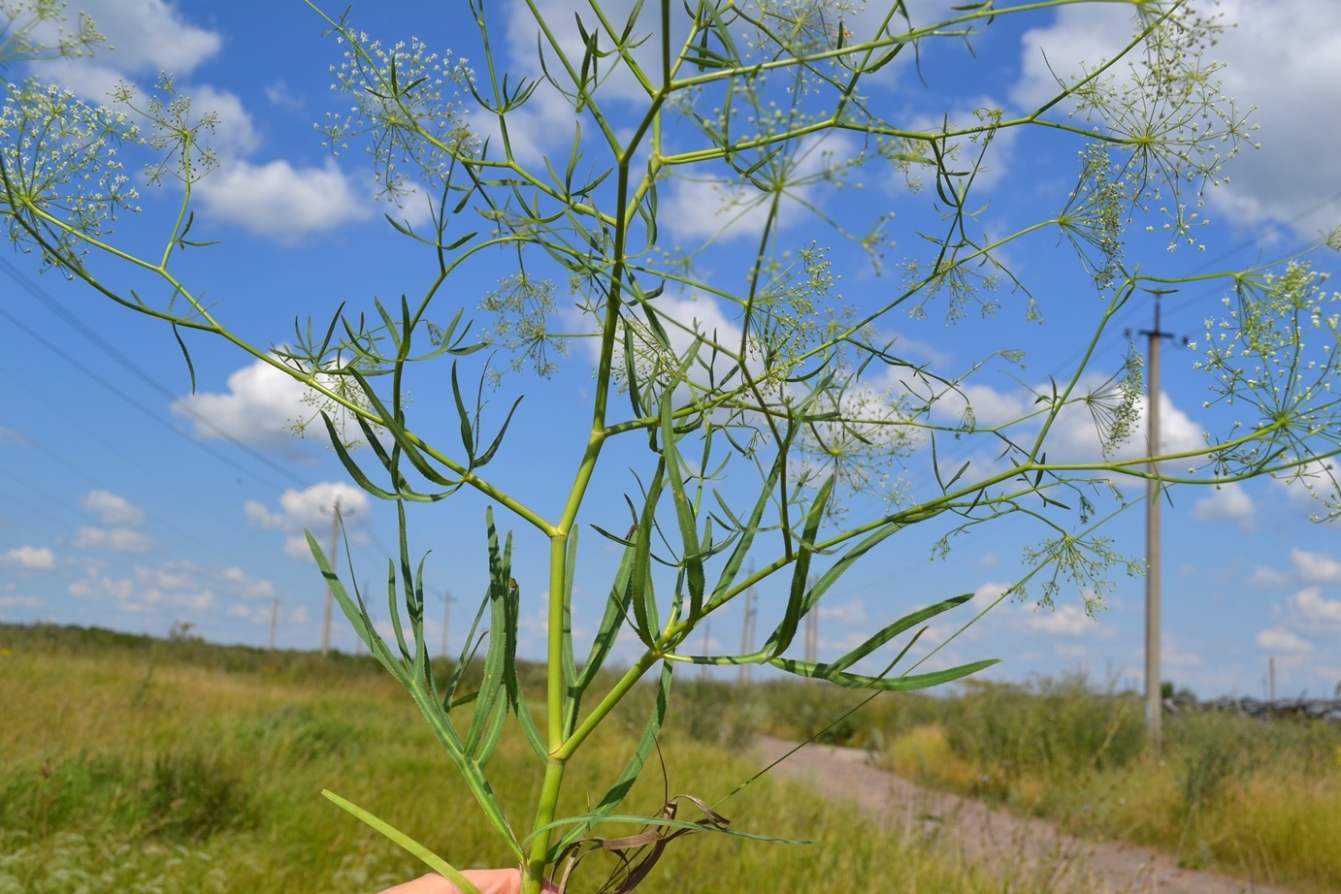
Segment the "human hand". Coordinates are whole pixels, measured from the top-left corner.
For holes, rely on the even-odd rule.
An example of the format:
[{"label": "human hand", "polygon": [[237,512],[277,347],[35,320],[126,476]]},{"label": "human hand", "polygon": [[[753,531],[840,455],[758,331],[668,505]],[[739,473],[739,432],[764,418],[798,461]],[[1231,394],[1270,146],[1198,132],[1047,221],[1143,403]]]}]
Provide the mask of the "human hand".
[{"label": "human hand", "polygon": [[[485,870],[465,870],[461,873],[480,890],[481,894],[521,894],[521,871],[516,869],[487,869]],[[434,873],[383,891],[381,894],[461,894],[460,889],[442,876]],[[546,892],[554,892],[558,889],[547,881],[542,889]]]}]

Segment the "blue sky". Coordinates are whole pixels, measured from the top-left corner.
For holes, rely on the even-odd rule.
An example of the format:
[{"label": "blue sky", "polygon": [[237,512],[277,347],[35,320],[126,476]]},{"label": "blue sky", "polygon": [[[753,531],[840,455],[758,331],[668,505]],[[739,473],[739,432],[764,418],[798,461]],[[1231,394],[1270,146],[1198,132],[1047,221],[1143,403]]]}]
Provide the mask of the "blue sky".
[{"label": "blue sky", "polygon": [[[327,538],[333,501],[342,501],[359,580],[376,582],[396,537],[393,511],[354,488],[318,437],[294,438],[288,425],[307,412],[300,389],[220,343],[189,341],[199,384],[195,396],[171,333],[51,274],[39,274],[32,257],[6,252],[0,285],[0,620],[89,624],[160,635],[183,620],[212,641],[265,644],[277,600],[279,646],[311,649],[319,643],[323,590],[300,536],[306,527]],[[328,316],[341,300],[361,307],[423,286],[427,259],[386,226],[368,158],[355,149],[333,158],[312,125],[346,104],[329,89],[340,51],[303,3],[104,1],[70,5],[88,11],[114,46],[88,60],[42,64],[37,73],[97,100],[120,78],[150,88],[158,71],[171,71],[199,108],[217,109],[220,168],[200,185],[197,234],[223,243],[187,257],[185,271],[239,333],[263,345],[286,342],[296,316]],[[1309,522],[1317,508],[1296,488],[1263,480],[1220,490],[1177,490],[1165,512],[1165,676],[1202,694],[1261,693],[1268,657],[1275,657],[1280,692],[1328,694],[1341,682],[1341,542],[1337,526]],[[1128,259],[1168,273],[1202,272],[1286,255],[1341,223],[1341,114],[1341,8],[1327,0],[1225,1],[1221,8],[1232,26],[1215,47],[1227,93],[1254,111],[1260,145],[1229,163],[1229,182],[1211,190],[1196,244],[1170,254],[1163,234],[1134,236]],[[903,104],[912,122],[966,115],[979,106],[1021,110],[1047,86],[1043,52],[1055,69],[1102,55],[1125,30],[1115,8],[1070,8],[1024,22],[1003,21],[976,40],[974,58],[949,44],[927,51],[921,72],[894,65],[879,86],[881,101]],[[1027,349],[1024,370],[974,379],[977,416],[1003,415],[1033,399],[1024,389],[1073,365],[1096,300],[1076,285],[1073,256],[1051,236],[1010,246],[1006,253],[1041,303],[1046,325],[1024,324],[1018,296],[1004,296],[999,316],[947,326],[943,317],[903,321],[896,332],[906,353],[928,363],[963,366],[992,349]],[[1004,658],[991,675],[1016,680],[1083,667],[1099,682],[1140,683],[1144,583],[1119,574],[1107,608],[1091,620],[1074,594],[1050,610],[1004,602],[945,651],[950,659]],[[960,539],[948,560],[930,559],[933,536],[912,535],[852,572],[821,614],[821,656],[831,656],[918,604],[971,591],[985,604],[1020,576],[1024,536],[1009,523]],[[590,381],[590,352],[576,342],[557,376],[519,383],[527,398],[500,463],[507,483],[552,507],[583,431],[580,407]],[[468,497],[414,513],[414,549],[429,555],[430,642],[438,642],[443,595],[453,595],[453,648],[483,586],[483,500]],[[1047,209],[1073,173],[1076,147],[1023,136],[999,139],[988,158],[986,229],[1017,227]],[[398,1],[354,5],[353,23],[389,44],[419,35],[432,49],[478,59],[469,21],[450,11],[462,5]],[[1205,384],[1191,367],[1195,352],[1174,348],[1165,352],[1164,436],[1167,445],[1194,444],[1216,420],[1201,411]],[[897,215],[891,233],[901,245],[926,205],[875,170],[863,190],[814,191],[807,197],[833,216],[889,208]],[[711,192],[685,182],[666,192],[667,237],[691,245],[721,228]],[[1208,285],[1166,297],[1163,328],[1197,340],[1224,293]],[[587,532],[590,559],[579,579],[575,612],[579,632],[597,619],[611,555]],[[568,148],[572,121],[541,93],[529,110],[529,152]],[[529,74],[534,41],[515,2],[491,5],[512,63]],[[146,244],[176,207],[173,193],[145,190],[142,213],[121,228],[129,244]],[[858,303],[888,285],[853,250],[833,254],[845,294]],[[1121,330],[1150,327],[1149,303],[1127,308],[1102,344],[1097,369],[1116,370],[1128,343]],[[625,480],[616,461],[609,495],[595,501],[590,520],[617,529]],[[1130,511],[1107,530],[1125,554],[1142,555],[1143,517]],[[518,579],[542,581],[543,541],[519,531]],[[469,312],[505,271],[471,269],[457,285]],[[708,297],[680,296],[684,313],[729,327],[732,319]],[[539,597],[524,611],[522,652],[542,657]],[[723,649],[739,641],[741,616],[734,607],[712,621],[710,636]],[[443,392],[427,381],[413,409],[432,415]],[[337,618],[333,644],[352,651],[355,638]],[[781,584],[760,589],[765,615],[784,591]],[[751,224],[747,219],[722,237],[728,254]],[[1318,269],[1335,269],[1338,256],[1323,254]],[[953,629],[937,624],[929,642]]]}]

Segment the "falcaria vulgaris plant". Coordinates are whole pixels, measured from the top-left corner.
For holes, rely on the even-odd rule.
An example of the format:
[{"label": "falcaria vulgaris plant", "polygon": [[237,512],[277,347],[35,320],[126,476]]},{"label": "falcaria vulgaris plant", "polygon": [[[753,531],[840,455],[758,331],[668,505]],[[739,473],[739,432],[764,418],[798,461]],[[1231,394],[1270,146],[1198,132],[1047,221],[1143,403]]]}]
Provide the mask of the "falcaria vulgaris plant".
[{"label": "falcaria vulgaris plant", "polygon": [[[520,74],[504,70],[500,13],[488,0],[468,0],[430,13],[474,29],[483,55],[470,65],[417,40],[388,45],[317,9],[344,59],[332,69],[346,109],[319,126],[332,149],[367,148],[386,194],[432,205],[427,225],[389,215],[390,228],[423,251],[422,290],[396,300],[341,303],[275,348],[244,341],[176,261],[184,252],[227,251],[198,242],[194,190],[213,168],[209,127],[165,77],[147,98],[126,87],[104,108],[33,80],[9,84],[0,125],[0,206],[13,243],[128,309],[163,321],[177,336],[216,335],[308,386],[319,424],[354,482],[399,510],[401,544],[386,573],[392,638],[375,630],[367,603],[310,537],[312,553],[358,636],[412,697],[524,875],[525,892],[576,885],[588,850],[621,846],[627,858],[602,891],[631,891],[675,836],[733,830],[707,802],[684,796],[656,817],[628,817],[620,805],[654,752],[677,668],[752,663],[835,685],[880,691],[928,688],[974,673],[989,659],[931,671],[909,653],[927,623],[970,597],[891,592],[909,611],[834,660],[798,660],[797,631],[858,562],[898,550],[910,531],[934,531],[941,547],[989,522],[1038,526],[1025,575],[1011,593],[1050,603],[1071,583],[1094,611],[1112,570],[1139,571],[1098,528],[1132,501],[1122,484],[1210,485],[1266,475],[1300,479],[1337,505],[1328,458],[1338,452],[1337,317],[1304,259],[1273,269],[1154,276],[1124,260],[1128,229],[1156,218],[1174,245],[1193,239],[1201,197],[1251,126],[1219,89],[1203,49],[1218,25],[1180,0],[1127,0],[1133,31],[1123,53],[1058,80],[1054,97],[1019,116],[994,108],[913,117],[879,90],[878,79],[942,41],[965,42],[1004,18],[1039,15],[1073,1],[963,3],[938,22],[922,22],[904,0],[854,6],[822,0],[583,0],[561,5],[524,0],[537,48],[533,66]],[[891,335],[909,316],[1042,312],[1048,298],[1011,270],[1008,248],[1043,237],[1084,274],[1092,314],[1077,357],[1013,419],[977,418],[973,383],[1021,359],[1009,350],[984,353],[956,368],[906,351]],[[1144,383],[1135,351],[1119,369],[1091,369],[1098,341],[1127,303],[1190,281],[1221,284],[1228,310],[1200,348],[1213,399],[1241,420],[1177,456],[1120,451],[1137,431]],[[454,674],[435,676],[425,638],[423,572],[408,546],[409,503],[447,513],[464,491],[484,495],[487,593]],[[1079,164],[1049,212],[1010,232],[989,232],[978,214],[986,161],[1012,131],[1073,146]],[[575,342],[592,347],[580,438],[508,439],[509,424],[527,413],[518,374],[554,375]],[[645,700],[646,730],[604,795],[575,816],[557,812],[566,769],[623,700]],[[114,241],[115,218],[136,210],[136,180],[121,169],[117,150],[153,152],[148,181],[182,195],[156,252],[137,252]],[[762,610],[771,627],[761,647],[746,654],[697,651],[703,624],[770,578],[786,596]],[[535,806],[501,803],[489,781],[489,759],[503,735],[524,735],[545,775]],[[911,225],[835,212],[824,196],[894,174],[923,212]],[[547,594],[545,710],[534,717],[517,681],[519,620]],[[3,49],[12,62],[46,51],[25,36],[53,10],[33,0],[0,6],[10,23]],[[1049,455],[1057,428],[1076,413],[1092,415],[1097,435],[1093,457]],[[833,244],[859,248],[875,274],[892,251],[899,266],[841,294]],[[609,594],[589,642],[575,642],[572,605],[576,580]],[[449,861],[334,794],[332,798],[471,891]],[[578,532],[619,554],[612,578],[596,583],[579,565]],[[548,580],[519,586],[512,569],[514,550],[547,542]],[[593,689],[620,636],[636,642],[636,656],[613,684]],[[672,239],[686,213],[717,221],[716,233],[688,247]],[[449,382],[445,409],[408,403],[414,381]],[[522,466],[567,483],[563,497],[529,493]],[[627,518],[586,518],[584,509],[613,495],[625,498]],[[497,286],[481,295],[458,284],[487,263]],[[88,24],[53,52],[74,52],[98,41]],[[461,671],[482,655],[483,681],[467,688]],[[449,436],[432,433],[445,410]]]}]

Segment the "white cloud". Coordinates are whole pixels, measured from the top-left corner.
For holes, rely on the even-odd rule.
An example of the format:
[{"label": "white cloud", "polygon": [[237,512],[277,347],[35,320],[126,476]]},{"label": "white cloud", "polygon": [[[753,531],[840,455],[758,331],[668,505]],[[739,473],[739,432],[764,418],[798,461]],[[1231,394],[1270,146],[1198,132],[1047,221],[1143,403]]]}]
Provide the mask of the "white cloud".
[{"label": "white cloud", "polygon": [[1280,626],[1259,632],[1256,638],[1257,645],[1264,650],[1295,653],[1306,652],[1312,650],[1312,644]]},{"label": "white cloud", "polygon": [[30,439],[21,431],[16,429],[0,425],[0,446],[29,447],[32,443]]},{"label": "white cloud", "polygon": [[854,600],[840,605],[821,605],[819,609],[819,615],[821,619],[832,620],[840,624],[851,625],[863,624],[869,619],[862,600]]},{"label": "white cloud", "polygon": [[[1210,202],[1240,224],[1256,224],[1268,219],[1288,221],[1304,236],[1315,236],[1341,221],[1341,199],[1318,200],[1341,192],[1341,169],[1331,163],[1331,148],[1341,142],[1341,117],[1318,112],[1336,106],[1341,80],[1341,4],[1302,0],[1277,0],[1271,3],[1225,0],[1220,5],[1224,22],[1233,24],[1209,51],[1209,57],[1227,64],[1218,75],[1226,94],[1235,98],[1241,111],[1256,106],[1251,119],[1262,127],[1252,138],[1261,142],[1261,150],[1246,149],[1224,169],[1231,182],[1209,192]],[[1048,67],[1062,75],[1077,71],[1080,60],[1092,65],[1112,56],[1130,34],[1131,12],[1125,4],[1086,4],[1061,8],[1050,27],[1031,29],[1022,36],[1022,76],[1010,94],[1022,106],[1033,106],[1056,92],[1056,83]]]},{"label": "white cloud", "polygon": [[1333,601],[1322,598],[1319,587],[1314,586],[1303,589],[1290,598],[1291,605],[1296,608],[1305,619],[1312,623],[1336,624],[1341,625],[1341,601]]},{"label": "white cloud", "polygon": [[249,519],[264,519],[262,527],[283,528],[286,533],[285,553],[296,559],[310,559],[311,555],[304,532],[310,529],[326,549],[330,547],[327,541],[332,521],[332,508],[338,502],[345,531],[353,544],[367,543],[366,527],[371,523],[371,503],[367,494],[353,485],[342,482],[321,482],[302,491],[288,490],[280,498],[282,513],[274,513],[255,501],[249,501],[246,509]]},{"label": "white cloud", "polygon": [[[665,187],[658,218],[678,239],[704,241],[715,239],[759,238],[767,224],[772,197],[751,186],[739,187],[733,183],[714,180],[681,179]],[[812,213],[807,206],[822,206],[825,200],[834,201],[842,194],[836,187],[842,180],[846,162],[857,153],[855,144],[844,136],[831,136],[806,141],[799,146],[785,179],[797,185],[787,188],[778,204],[776,226],[784,228]]]},{"label": "white cloud", "polygon": [[1297,548],[1292,548],[1290,554],[1294,571],[1302,581],[1310,583],[1341,583],[1341,563],[1324,554],[1305,551]]},{"label": "white cloud", "polygon": [[306,387],[264,361],[258,360],[250,365],[234,372],[227,379],[228,394],[202,392],[180,398],[172,404],[173,414],[193,419],[193,436],[199,439],[227,437],[251,446],[275,450],[293,449],[293,436],[290,428],[294,421],[311,415],[312,409],[303,403]]},{"label": "white cloud", "polygon": [[1292,581],[1292,576],[1258,565],[1247,581],[1249,585],[1270,588],[1288,586]]},{"label": "white cloud", "polygon": [[37,597],[26,595],[0,597],[0,607],[7,608],[39,608],[44,604],[43,600]]},{"label": "white cloud", "polygon": [[271,513],[261,502],[254,500],[248,500],[244,506],[244,512],[250,525],[264,529],[274,529],[282,526],[284,522],[284,517],[276,513]]},{"label": "white cloud", "polygon": [[332,160],[328,160],[323,168],[295,168],[288,161],[278,160],[257,166],[240,160],[199,181],[197,191],[205,207],[215,218],[237,224],[252,233],[286,244],[295,244],[311,233],[329,231],[351,221],[367,219],[372,215],[374,206],[371,198],[360,193]]},{"label": "white cloud", "polygon": [[55,566],[55,557],[53,552],[50,548],[25,545],[9,550],[0,560],[4,564],[13,565],[32,570],[52,570]]},{"label": "white cloud", "polygon": [[135,566],[131,575],[124,577],[113,577],[103,573],[95,564],[86,567],[84,576],[68,585],[67,592],[79,599],[110,599],[119,611],[139,614],[167,609],[177,613],[182,610],[197,614],[214,604],[214,584],[220,577],[217,573],[188,561],[172,560],[153,566]]},{"label": "white cloud", "polygon": [[236,567],[230,567],[223,570],[221,577],[226,584],[234,587],[246,598],[258,598],[273,597],[275,593],[274,586],[268,580],[251,578],[243,569]]},{"label": "white cloud", "polygon": [[1086,614],[1081,607],[1071,604],[1056,606],[1053,610],[1039,609],[1028,619],[1027,624],[1031,629],[1052,635],[1077,636],[1094,631],[1097,625],[1095,620]]},{"label": "white cloud", "polygon": [[1228,482],[1217,486],[1205,497],[1196,501],[1190,515],[1196,521],[1230,521],[1244,523],[1246,527],[1252,520],[1255,512],[1255,504],[1240,484],[1235,482]]},{"label": "white cloud", "polygon": [[83,549],[107,549],[124,553],[146,553],[154,547],[155,541],[142,533],[127,527],[91,528],[85,527],[78,530],[74,546]]},{"label": "white cloud", "polygon": [[166,71],[185,76],[218,52],[223,44],[219,34],[187,22],[175,6],[163,0],[82,0],[74,6],[92,17],[99,31],[105,35],[109,46],[98,50],[95,58],[108,59],[123,71],[141,71],[151,74]]},{"label": "white cloud", "polygon": [[301,110],[304,104],[303,99],[292,92],[283,79],[266,86],[265,93],[268,100],[273,105],[292,110]]},{"label": "white cloud", "polygon": [[83,500],[84,508],[98,516],[101,523],[105,525],[121,525],[138,526],[143,524],[145,518],[144,511],[125,498],[107,491],[95,489],[89,492]]}]

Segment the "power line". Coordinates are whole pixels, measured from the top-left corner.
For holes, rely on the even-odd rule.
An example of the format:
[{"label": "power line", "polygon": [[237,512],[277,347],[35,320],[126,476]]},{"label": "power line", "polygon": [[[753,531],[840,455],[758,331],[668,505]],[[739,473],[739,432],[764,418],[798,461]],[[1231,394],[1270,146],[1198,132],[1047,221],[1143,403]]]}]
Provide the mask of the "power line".
[{"label": "power line", "polygon": [[[5,259],[0,256],[0,269],[54,315],[104,353],[155,391],[169,400],[176,402],[179,396],[62,306],[43,289]],[[184,404],[178,404],[183,412],[256,460],[301,486],[308,486],[310,483],[249,445],[230,434]],[[52,345],[10,314],[0,311],[5,317],[87,375],[102,383],[102,379]],[[180,436],[185,437],[176,427],[168,426]],[[187,438],[194,443],[204,446],[201,442]]]}]

